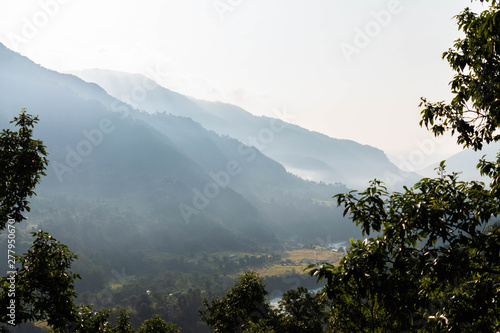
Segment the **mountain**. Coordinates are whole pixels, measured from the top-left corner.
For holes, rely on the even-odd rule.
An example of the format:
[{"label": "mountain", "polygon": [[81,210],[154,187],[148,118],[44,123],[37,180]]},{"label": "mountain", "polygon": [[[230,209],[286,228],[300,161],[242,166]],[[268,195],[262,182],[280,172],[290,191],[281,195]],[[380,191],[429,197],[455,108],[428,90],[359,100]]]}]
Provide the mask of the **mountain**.
[{"label": "mountain", "polygon": [[[92,244],[94,251],[107,254],[108,260],[124,260],[123,253],[133,255],[145,251],[170,252],[248,249],[264,243],[275,244],[276,239],[290,239],[328,243],[345,240],[358,234],[354,226],[342,217],[342,211],[331,204],[331,195],[348,190],[343,184],[329,185],[306,181],[287,172],[281,164],[264,155],[257,149],[232,138],[208,130],[190,118],[166,113],[148,114],[117,100],[96,84],[86,82],[75,76],[51,71],[0,45],[0,124],[2,129],[24,106],[30,114],[39,114],[40,120],[35,129],[35,136],[46,143],[50,162],[46,176],[37,188],[38,198],[33,200],[32,226],[48,228],[54,236],[71,240],[69,245],[85,250]],[[182,102],[197,106],[192,101],[180,97],[176,107],[185,107]]]},{"label": "mountain", "polygon": [[[25,108],[29,114],[39,115],[39,122],[35,125],[34,137],[43,140],[49,154],[47,174],[36,188],[37,196],[29,199],[31,210],[24,221],[16,227],[16,254],[24,253],[32,242],[31,231],[44,230],[68,246],[78,257],[70,269],[83,277],[75,285],[79,304],[93,304],[93,310],[120,308],[132,311],[136,325],[147,319],[143,299],[154,299],[155,311],[176,320],[188,332],[209,332],[207,327],[200,329],[197,320],[202,297],[220,296],[240,271],[272,268],[274,291],[284,291],[307,282],[300,265],[289,259],[290,252],[311,253],[316,246],[344,242],[351,238],[361,238],[360,230],[343,215],[343,209],[335,206],[332,195],[350,190],[342,183],[329,184],[305,180],[287,171],[285,165],[265,154],[282,147],[293,165],[328,172],[333,166],[312,154],[300,161],[307,144],[323,144],[315,154],[335,140],[271,118],[255,117],[232,105],[199,101],[174,93],[165,95],[160,87],[158,98],[166,98],[164,111],[156,113],[144,112],[133,99],[126,103],[112,96],[98,84],[86,82],[77,76],[49,70],[0,45],[0,129],[14,127],[9,122]],[[330,149],[353,149],[367,169],[372,165],[361,157],[384,156],[380,151],[346,140],[342,145]],[[203,123],[220,123],[219,127],[232,126],[245,132],[243,141],[231,135],[216,131]],[[147,99],[140,87],[130,91],[137,100]],[[164,300],[176,305],[171,314],[165,312]],[[293,144],[297,146],[298,156],[290,157]],[[112,85],[126,85],[128,79],[124,78]],[[7,238],[3,237],[0,246],[7,246]],[[153,81],[144,86],[153,91]],[[248,122],[249,129],[239,122],[243,119]],[[258,138],[248,140],[245,134]]]},{"label": "mountain", "polygon": [[[500,152],[500,142],[495,142],[483,146],[482,150],[478,151],[474,151],[473,149],[466,149],[449,157],[445,162],[447,173],[455,172],[460,173],[459,179],[465,181],[481,181],[488,184],[490,180],[489,178],[481,176],[477,167],[478,161],[485,156],[486,161],[492,161],[496,159],[496,155]],[[417,172],[427,177],[435,177],[437,173],[436,173],[435,169],[439,167],[439,163],[436,163]]]},{"label": "mountain", "polygon": [[274,118],[254,116],[238,106],[217,102],[208,102],[184,96],[161,86],[154,81],[140,74],[131,74],[106,70],[93,69],[71,72],[87,81],[97,83],[114,97],[137,108],[151,113],[162,112],[191,118],[206,128],[220,134],[234,138],[248,145],[256,147],[266,155],[282,164],[287,170],[303,178],[319,182],[334,183],[341,182],[352,188],[365,188],[369,180],[376,178],[384,180],[392,187],[396,188],[402,184],[412,184],[420,178],[415,174],[405,173],[389,161],[384,152],[376,148],[349,140],[335,139]]},{"label": "mountain", "polygon": [[[96,85],[86,83],[73,76],[59,74],[40,67],[2,47],[0,51],[0,87],[3,93],[0,99],[0,113],[2,117],[2,127],[19,112],[21,107],[26,107],[30,113],[39,114],[41,122],[36,126],[35,135],[44,141],[50,154],[47,175],[38,188],[42,198],[54,198],[56,194],[75,201],[90,200],[121,201],[125,203],[151,202],[147,210],[159,209],[156,205],[167,211],[169,215],[162,215],[164,224],[175,227],[162,230],[164,236],[175,235],[174,239],[184,239],[184,245],[170,244],[170,248],[192,247],[200,242],[199,237],[205,233],[206,237],[201,239],[207,247],[224,244],[220,238],[207,236],[218,235],[234,245],[238,244],[237,237],[245,238],[241,244],[257,238],[262,241],[275,239],[273,234],[265,224],[265,220],[250,202],[230,188],[220,189],[220,195],[202,216],[193,217],[193,223],[198,229],[197,233],[191,232],[193,227],[186,224],[178,207],[183,201],[187,202],[193,197],[192,189],[203,186],[211,180],[198,164],[189,158],[165,136],[160,134],[144,123],[130,121],[108,110],[100,101],[113,99]],[[245,213],[236,223],[225,206],[233,206]],[[217,219],[211,218],[209,214],[213,214]]]}]

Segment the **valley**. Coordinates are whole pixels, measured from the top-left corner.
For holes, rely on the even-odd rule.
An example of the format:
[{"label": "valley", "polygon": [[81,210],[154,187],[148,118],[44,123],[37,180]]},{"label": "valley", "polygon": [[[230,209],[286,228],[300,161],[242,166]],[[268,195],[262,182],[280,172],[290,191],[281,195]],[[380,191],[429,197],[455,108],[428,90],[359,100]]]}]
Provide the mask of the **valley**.
[{"label": "valley", "polygon": [[[29,232],[44,230],[68,246],[78,257],[71,269],[82,277],[75,285],[79,304],[91,304],[96,309],[126,309],[132,313],[131,323],[138,325],[156,312],[189,332],[208,332],[206,326],[197,318],[202,299],[223,295],[237,277],[250,269],[263,277],[271,298],[276,298],[288,290],[302,286],[315,290],[320,286],[314,278],[305,275],[304,269],[310,264],[324,261],[335,264],[343,257],[343,248],[333,250],[331,244],[348,244],[348,239],[362,239],[361,231],[345,216],[331,196],[368,184],[368,177],[402,174],[379,149],[349,141],[333,139],[274,118],[256,117],[233,105],[200,101],[172,92],[141,76],[105,71],[78,73],[84,77],[90,73],[96,82],[105,86],[106,90],[94,83],[88,83],[75,76],[50,71],[0,46],[0,87],[5,93],[0,96],[0,119],[6,120],[15,116],[21,106],[38,115],[40,119],[34,134],[46,144],[49,157],[47,174],[37,188],[37,196],[32,199],[28,222],[19,230],[20,250],[26,250],[30,243]],[[147,96],[133,106],[115,98],[136,87],[138,80],[150,87]],[[306,173],[315,174],[311,179],[300,178]],[[409,174],[406,180],[411,181],[419,176]],[[321,177],[323,171],[330,177]],[[398,187],[403,184],[387,184]]]}]

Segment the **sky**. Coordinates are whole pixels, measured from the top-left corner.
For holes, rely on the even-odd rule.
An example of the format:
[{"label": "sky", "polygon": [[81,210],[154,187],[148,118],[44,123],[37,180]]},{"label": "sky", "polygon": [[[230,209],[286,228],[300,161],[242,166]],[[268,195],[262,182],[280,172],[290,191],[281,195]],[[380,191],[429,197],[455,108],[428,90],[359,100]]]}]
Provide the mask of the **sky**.
[{"label": "sky", "polygon": [[426,130],[419,127],[421,96],[433,101],[451,100],[451,93],[448,85],[454,74],[441,56],[461,36],[453,17],[468,6],[478,11],[485,8],[479,2],[467,0],[253,0],[100,0],[26,0],[22,1],[1,1],[0,6],[0,42],[50,70],[64,71],[98,68],[145,74],[167,88],[192,97],[235,104],[254,114],[276,117],[335,138],[349,139],[383,149],[395,164],[405,169],[417,170],[461,150],[450,137],[436,139]]}]

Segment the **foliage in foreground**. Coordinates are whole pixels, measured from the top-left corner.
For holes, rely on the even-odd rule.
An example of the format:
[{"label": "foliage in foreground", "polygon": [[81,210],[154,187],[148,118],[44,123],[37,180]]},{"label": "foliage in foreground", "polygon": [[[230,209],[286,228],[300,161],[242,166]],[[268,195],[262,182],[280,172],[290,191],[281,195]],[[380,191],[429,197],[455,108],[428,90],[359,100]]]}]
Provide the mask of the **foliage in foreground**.
[{"label": "foliage in foreground", "polygon": [[22,109],[22,113],[11,122],[20,128],[16,131],[5,129],[0,132],[0,230],[5,229],[7,222],[10,218],[16,222],[20,222],[25,219],[23,213],[30,210],[27,199],[35,195],[34,188],[40,182],[41,176],[45,175],[44,171],[48,163],[46,155],[45,147],[41,141],[32,138],[34,124],[38,122],[38,117],[34,117],[26,113],[26,109]]},{"label": "foliage in foreground", "polygon": [[262,281],[256,273],[248,272],[241,276],[233,288],[222,297],[204,301],[205,309],[200,312],[201,318],[216,332],[497,332],[500,328],[500,226],[491,222],[500,211],[499,199],[479,182],[459,182],[456,174],[446,175],[442,163],[440,177],[435,179],[425,178],[404,192],[389,194],[381,182],[374,180],[366,191],[336,195],[339,205],[346,206],[345,213],[350,213],[354,221],[368,237],[362,241],[352,241],[350,250],[337,266],[324,263],[318,266],[310,266],[310,274],[327,281],[322,295],[312,295],[302,288],[285,293],[277,309],[269,306]]},{"label": "foliage in foreground", "polygon": [[[79,332],[83,333],[106,332],[114,333],[135,332],[129,322],[130,317],[127,312],[122,312],[113,325],[109,321],[110,309],[96,312],[89,306],[75,306],[74,301],[77,295],[74,289],[74,283],[80,276],[70,271],[72,262],[78,257],[65,245],[60,243],[47,233],[42,231],[32,233],[34,239],[29,250],[23,255],[16,255],[15,223],[25,219],[23,213],[29,210],[27,198],[35,195],[34,188],[38,184],[47,164],[45,147],[41,141],[32,138],[34,124],[38,122],[38,118],[26,113],[24,108],[22,113],[11,122],[20,128],[17,132],[5,129],[0,132],[0,230],[8,229],[10,269],[8,276],[0,278],[0,323],[16,326],[22,323],[45,320],[53,332]],[[175,325],[167,323],[158,316],[154,316],[143,322],[138,332],[175,333],[181,332]],[[5,327],[0,327],[0,331],[5,332],[10,331]]]},{"label": "foliage in foreground", "polygon": [[325,291],[332,304],[334,332],[407,332],[462,332],[467,331],[496,332],[500,327],[500,308],[498,302],[500,295],[500,227],[489,222],[499,213],[499,201],[482,184],[458,182],[455,174],[433,179],[424,179],[403,193],[388,194],[382,184],[376,181],[365,191],[358,194],[353,192],[336,196],[339,204],[344,205],[356,224],[368,235],[375,232],[376,236],[352,243],[349,252],[337,267],[328,264],[312,267],[311,274],[327,281]]},{"label": "foliage in foreground", "polygon": [[[351,248],[337,268],[327,263],[311,268],[310,274],[327,281],[325,292],[331,302],[332,332],[500,332],[500,226],[495,222],[500,210],[500,154],[495,162],[480,161],[478,165],[481,174],[491,178],[490,188],[479,182],[459,182],[456,174],[446,175],[443,162],[440,167],[440,177],[435,179],[423,179],[410,189],[405,188],[403,193],[389,194],[381,182],[374,180],[366,191],[359,193],[355,191],[335,196],[338,203],[367,236],[376,235],[361,241],[351,242]],[[432,103],[423,99],[422,124],[438,136],[448,131],[457,135],[457,143],[480,150],[483,144],[499,140],[500,108],[500,9],[498,1],[492,1],[490,7],[478,15],[467,8],[457,16],[458,26],[466,36],[456,41],[454,47],[442,55],[457,73],[450,85],[455,96],[451,102]]]},{"label": "foliage in foreground", "polygon": [[261,278],[254,272],[247,272],[238,278],[234,286],[222,298],[204,299],[204,310],[200,310],[200,317],[216,332],[226,333],[251,332],[296,333],[321,332],[326,323],[325,307],[319,294],[310,294],[306,288],[300,287],[295,290],[289,290],[283,296],[277,307],[273,308],[266,298],[267,292]]},{"label": "foliage in foreground", "polygon": [[455,96],[450,103],[440,102],[430,102],[423,98],[421,103],[424,107],[420,124],[424,125],[436,135],[441,135],[448,131],[457,135],[457,142],[466,147],[471,147],[476,150],[482,148],[483,144],[498,141],[500,136],[497,130],[500,123],[500,61],[499,57],[500,43],[500,4],[496,1],[492,1],[492,6],[478,14],[467,8],[456,17],[459,29],[463,32],[464,38],[458,39],[452,48],[443,54],[443,58],[447,60],[451,67],[456,73],[450,84],[452,92]]},{"label": "foliage in foreground", "polygon": [[[314,332],[325,330],[328,322],[330,332],[500,332],[500,226],[494,223],[499,212],[500,184],[500,153],[496,162],[479,161],[480,172],[492,179],[490,189],[477,182],[459,182],[456,174],[446,175],[442,163],[439,178],[422,180],[402,193],[388,194],[382,183],[374,180],[366,191],[336,195],[338,202],[367,236],[376,235],[353,243],[349,252],[337,267],[327,264],[311,268],[311,274],[327,281],[325,289],[326,300],[302,290],[285,293],[278,309],[271,308],[265,299],[266,293],[260,278],[255,273],[246,273],[224,297],[206,301],[201,316],[216,332]],[[486,143],[500,140],[498,129],[500,122],[500,56],[500,9],[497,1],[491,1],[491,7],[478,15],[467,9],[457,17],[460,29],[466,34],[444,56],[457,73],[450,85],[455,96],[451,103],[431,103],[423,99],[422,123],[438,136],[447,131],[458,134],[458,143],[478,150]],[[45,318],[55,332],[133,332],[126,313],[121,314],[114,325],[109,322],[110,311],[95,312],[89,307],[74,307],[73,282],[78,276],[68,270],[75,255],[44,232],[38,232],[30,253],[15,258],[24,265],[14,273],[18,294],[9,297],[10,284],[6,277],[1,279],[0,303],[3,311],[13,298],[18,308],[16,323]],[[31,138],[33,125],[38,119],[23,112],[14,122],[22,128],[17,132],[5,130],[0,133],[0,230],[5,229],[9,217],[22,222],[24,211],[29,211],[27,198],[32,196],[47,163],[43,143]],[[179,332],[176,327],[168,324],[156,316],[142,324],[138,332]],[[6,323],[10,318],[2,311],[0,321]]]}]

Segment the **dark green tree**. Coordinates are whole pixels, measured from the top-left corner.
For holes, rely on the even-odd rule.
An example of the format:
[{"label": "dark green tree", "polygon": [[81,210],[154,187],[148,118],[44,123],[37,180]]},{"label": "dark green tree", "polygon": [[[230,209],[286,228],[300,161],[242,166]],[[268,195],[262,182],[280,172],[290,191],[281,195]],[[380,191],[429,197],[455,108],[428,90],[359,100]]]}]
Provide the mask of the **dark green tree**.
[{"label": "dark green tree", "polygon": [[279,302],[280,326],[281,331],[289,333],[313,333],[322,332],[326,324],[327,317],[325,311],[325,305],[324,305],[320,294],[311,294],[308,289],[301,286],[294,290],[289,290],[283,294],[282,298]]},{"label": "dark green tree", "polygon": [[247,272],[239,277],[234,286],[221,298],[212,298],[209,302],[206,298],[203,302],[205,309],[200,311],[201,320],[205,322],[216,332],[224,332],[230,333],[243,332],[253,326],[268,327],[266,326],[274,327],[277,320],[276,314],[273,311],[265,298],[267,294],[263,281],[255,272]]},{"label": "dark green tree", "polygon": [[[326,280],[325,293],[331,301],[332,332],[500,332],[500,226],[495,222],[500,210],[500,154],[496,162],[479,161],[480,172],[493,180],[490,189],[480,182],[460,182],[456,174],[446,175],[444,162],[439,169],[439,177],[435,179],[426,178],[401,193],[389,194],[381,182],[374,180],[366,191],[336,195],[337,203],[345,207],[344,214],[349,214],[356,225],[360,227],[367,238],[362,241],[351,241],[351,248],[337,267],[325,263],[311,268],[310,274]],[[497,130],[500,124],[500,55],[500,16],[497,1],[492,1],[491,7],[477,15],[467,8],[457,16],[459,28],[466,34],[444,56],[457,73],[451,83],[452,91],[455,95],[451,103],[429,103],[424,98],[421,125],[425,125],[438,135],[448,131],[458,135],[458,143],[479,150],[483,143],[500,140]]]},{"label": "dark green tree", "polygon": [[443,58],[445,58],[456,73],[451,83],[451,87],[454,97],[450,103],[440,102],[431,103],[424,98],[421,105],[425,106],[422,112],[422,119],[420,123],[428,128],[436,135],[441,135],[446,131],[451,131],[452,134],[457,133],[457,140],[459,144],[476,149],[481,149],[483,144],[500,140],[500,134],[496,131],[500,123],[500,61],[499,57],[500,43],[500,18],[498,1],[493,0],[491,7],[478,15],[468,8],[456,16],[459,29],[463,31],[464,37],[456,41],[453,47],[443,54]]},{"label": "dark green tree", "polygon": [[46,174],[44,172],[48,163],[46,155],[45,147],[41,141],[32,138],[34,124],[38,123],[38,118],[26,113],[26,109],[22,109],[22,113],[11,122],[20,128],[16,131],[5,129],[0,132],[0,230],[5,229],[8,219],[12,219],[16,222],[21,222],[24,218],[23,213],[30,210],[29,203],[27,199],[35,194],[34,190],[36,185],[40,182],[41,176]]},{"label": "dark green tree", "polygon": [[151,318],[143,322],[138,331],[140,333],[179,333],[182,331],[175,325],[166,323],[159,315],[155,315]]},{"label": "dark green tree", "polygon": [[295,290],[290,290],[284,293],[278,308],[272,308],[266,298],[267,293],[261,278],[254,272],[247,272],[240,277],[232,288],[221,298],[212,298],[211,301],[204,299],[205,310],[199,312],[202,319],[216,332],[237,332],[248,333],[252,332],[289,333],[299,332],[303,333],[312,332],[323,332],[326,325],[327,317],[325,311],[325,305],[320,294],[311,294],[306,288],[300,287]]},{"label": "dark green tree", "polygon": [[111,311],[107,309],[97,312],[94,311],[91,306],[80,306],[78,309],[78,313],[76,318],[73,321],[62,328],[57,327],[52,329],[53,332],[58,333],[64,333],[68,332],[77,333],[84,333],[99,332],[112,333],[119,332],[114,330],[112,326],[109,322],[109,318]]},{"label": "dark green tree", "polygon": [[[31,233],[35,239],[27,253],[23,255],[16,255],[15,259],[22,268],[16,269],[14,274],[0,278],[2,289],[0,296],[0,306],[2,310],[2,322],[9,322],[8,312],[4,311],[14,299],[16,308],[16,324],[18,323],[41,320],[46,320],[49,325],[55,328],[64,328],[77,319],[77,313],[74,301],[77,295],[74,291],[74,282],[80,276],[69,271],[72,261],[77,258],[66,245],[59,243],[46,232]],[[13,278],[15,282],[15,292],[12,293],[10,286]]]},{"label": "dark green tree", "polygon": [[114,329],[116,333],[134,333],[135,331],[130,323],[130,313],[123,309],[121,309],[120,312],[119,316],[117,317],[116,322],[114,326]]},{"label": "dark green tree", "polygon": [[424,179],[403,193],[388,194],[380,182],[374,181],[366,191],[359,193],[353,192],[336,196],[340,205],[344,205],[355,223],[361,226],[364,234],[379,233],[374,237],[367,238],[363,241],[352,241],[350,249],[338,266],[323,264],[312,269],[311,274],[327,280],[325,291],[332,302],[332,317],[334,332],[388,332],[449,331],[456,332],[471,331],[494,332],[500,328],[500,309],[496,300],[500,297],[500,227],[491,223],[492,218],[499,213],[499,200],[481,184],[458,182],[456,174],[444,175],[436,179]]},{"label": "dark green tree", "polygon": [[[73,290],[75,280],[79,276],[68,271],[71,263],[76,257],[65,245],[58,242],[45,232],[31,233],[35,238],[29,251],[23,255],[12,255],[8,265],[13,273],[0,279],[0,322],[14,324],[37,320],[47,320],[50,325],[56,328],[64,327],[76,319],[76,311],[73,301],[76,296]],[[19,128],[17,132],[7,129],[0,131],[0,230],[8,229],[9,236],[8,249],[15,248],[15,222],[21,222],[24,218],[23,213],[30,210],[27,199],[35,194],[34,190],[45,170],[47,163],[45,147],[41,141],[32,138],[34,124],[38,123],[38,118],[28,114],[24,108],[20,115],[12,121]],[[15,320],[9,307],[15,306]],[[16,261],[20,264],[21,268],[16,267]]]},{"label": "dark green tree", "polygon": [[[107,309],[95,313],[90,305],[76,307],[74,301],[77,295],[74,289],[75,280],[81,276],[70,271],[71,265],[77,257],[67,246],[59,242],[47,233],[40,231],[32,234],[34,240],[28,252],[22,255],[12,255],[10,266],[12,272],[9,276],[0,278],[0,323],[7,323],[11,325],[42,320],[46,321],[52,332],[70,332],[93,333],[97,332],[126,333],[135,332],[129,322],[130,317],[128,313],[122,311],[114,325],[108,321],[112,311]],[[9,234],[15,234],[15,223],[25,219],[22,213],[30,211],[27,199],[35,194],[34,188],[39,183],[47,164],[45,147],[41,141],[32,138],[34,124],[38,123],[38,118],[26,113],[24,108],[21,114],[11,122],[21,128],[16,132],[6,129],[0,131],[0,231],[7,227]],[[140,328],[139,332],[159,332],[176,333],[181,331],[174,325],[165,323],[159,316],[154,316],[150,320],[146,320]],[[9,237],[9,249],[15,248],[15,237]],[[15,305],[15,319],[8,307]],[[8,333],[8,328],[0,327],[0,331]]]}]

